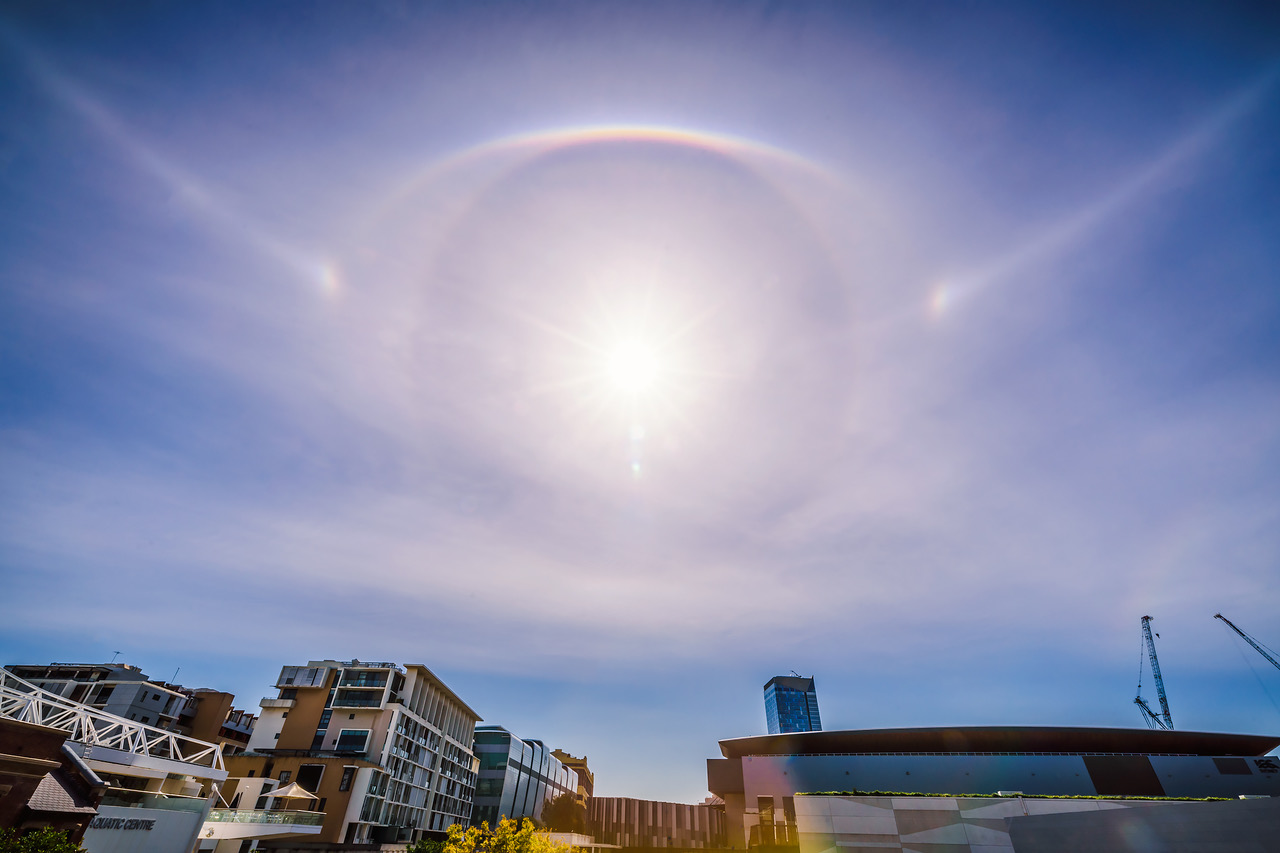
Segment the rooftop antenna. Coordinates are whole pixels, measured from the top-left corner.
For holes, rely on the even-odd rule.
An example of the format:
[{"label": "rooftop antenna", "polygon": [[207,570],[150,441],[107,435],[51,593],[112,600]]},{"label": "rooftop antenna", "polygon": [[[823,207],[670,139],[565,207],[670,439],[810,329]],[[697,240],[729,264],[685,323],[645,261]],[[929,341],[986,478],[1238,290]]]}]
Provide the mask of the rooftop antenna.
[{"label": "rooftop antenna", "polygon": [[110,662],[108,663],[113,664],[115,661],[116,657],[117,657],[123,652],[116,650],[118,651],[114,651],[113,656]]},{"label": "rooftop antenna", "polygon": [[792,671],[791,669],[792,674],[797,677],[803,677],[797,672],[793,669]]},{"label": "rooftop antenna", "polygon": [[177,675],[180,670],[180,666],[175,669],[174,675],[170,683],[173,684],[177,684]]}]

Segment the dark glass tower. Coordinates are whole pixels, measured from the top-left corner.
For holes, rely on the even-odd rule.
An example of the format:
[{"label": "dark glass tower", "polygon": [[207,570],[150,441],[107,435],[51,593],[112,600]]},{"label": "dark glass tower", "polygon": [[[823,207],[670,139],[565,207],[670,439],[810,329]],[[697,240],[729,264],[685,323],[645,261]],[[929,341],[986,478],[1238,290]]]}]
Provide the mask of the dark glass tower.
[{"label": "dark glass tower", "polygon": [[822,730],[813,678],[779,676],[773,678],[764,685],[764,698],[769,734]]}]

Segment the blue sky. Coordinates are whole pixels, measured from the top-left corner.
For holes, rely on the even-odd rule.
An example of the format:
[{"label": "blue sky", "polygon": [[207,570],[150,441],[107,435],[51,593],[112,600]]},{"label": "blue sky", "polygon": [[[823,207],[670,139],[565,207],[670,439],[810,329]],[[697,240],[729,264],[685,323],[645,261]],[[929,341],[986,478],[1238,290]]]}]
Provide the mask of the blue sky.
[{"label": "blue sky", "polygon": [[1218,610],[1274,647],[1280,584],[1280,15],[1263,4],[506,4],[10,4],[0,21],[0,554],[3,662],[130,660],[156,676],[233,691],[252,709],[282,665],[329,657],[426,662],[490,722],[590,758],[600,793],[698,802],[717,739],[763,732],[762,683],[789,670],[815,675],[827,728],[962,724],[1142,725],[1133,702],[1141,615],[1151,614],[1178,728],[1269,733],[1280,729],[1280,675],[1211,618]]}]

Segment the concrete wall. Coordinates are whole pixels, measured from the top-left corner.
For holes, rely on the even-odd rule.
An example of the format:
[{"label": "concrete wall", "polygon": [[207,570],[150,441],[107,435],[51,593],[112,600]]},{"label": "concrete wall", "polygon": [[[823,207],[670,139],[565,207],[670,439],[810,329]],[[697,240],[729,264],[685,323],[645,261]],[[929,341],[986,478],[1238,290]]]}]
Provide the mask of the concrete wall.
[{"label": "concrete wall", "polygon": [[85,833],[82,844],[89,853],[185,853],[192,848],[208,811],[186,811],[100,806],[98,815]]},{"label": "concrete wall", "polygon": [[1117,853],[1133,851],[1172,853],[1213,850],[1252,853],[1280,850],[1280,799],[1178,803],[1132,800],[917,797],[803,796],[795,799],[801,853],[882,853],[888,849],[924,853]]},{"label": "concrete wall", "polygon": [[1206,851],[1230,851],[1234,853],[1272,853],[1280,848],[1280,798],[1258,800],[1156,805],[1149,808],[1116,810],[1103,813],[1034,815],[1011,820],[1009,833],[1015,853],[1074,853],[1085,850],[1095,853],[1127,853],[1131,851],[1160,851],[1164,853],[1202,853]]}]

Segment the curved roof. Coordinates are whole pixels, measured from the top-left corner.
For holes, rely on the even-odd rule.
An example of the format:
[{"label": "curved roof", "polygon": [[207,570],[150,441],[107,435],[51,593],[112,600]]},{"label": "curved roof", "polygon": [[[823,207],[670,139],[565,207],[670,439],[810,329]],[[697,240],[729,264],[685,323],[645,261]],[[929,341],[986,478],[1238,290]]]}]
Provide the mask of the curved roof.
[{"label": "curved roof", "polygon": [[727,759],[751,755],[875,754],[892,753],[959,753],[1169,754],[1219,756],[1262,756],[1280,745],[1280,736],[1116,728],[1012,726],[964,726],[944,727],[821,731],[734,738],[719,741],[722,753]]}]

